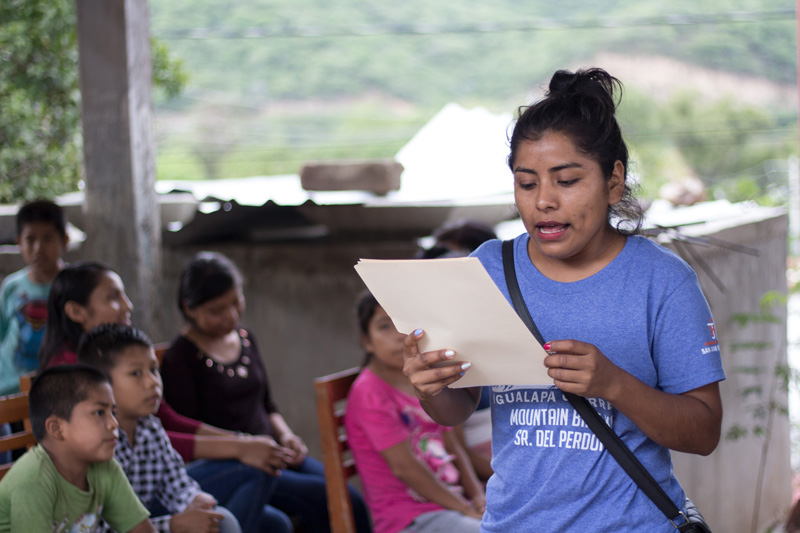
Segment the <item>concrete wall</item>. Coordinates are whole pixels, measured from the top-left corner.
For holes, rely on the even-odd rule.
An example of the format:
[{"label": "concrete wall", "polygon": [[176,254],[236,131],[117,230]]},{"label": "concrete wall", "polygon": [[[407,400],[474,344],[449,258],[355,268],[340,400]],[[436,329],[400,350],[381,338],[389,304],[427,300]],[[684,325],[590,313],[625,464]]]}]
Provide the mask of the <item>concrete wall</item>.
[{"label": "concrete wall", "polygon": [[[791,502],[791,477],[789,423],[788,416],[778,411],[788,405],[787,391],[776,381],[774,369],[787,366],[786,306],[779,304],[770,311],[780,319],[775,323],[765,322],[741,326],[732,319],[736,313],[759,313],[759,300],[767,291],[787,292],[786,268],[788,219],[784,214],[728,228],[710,228],[702,234],[758,249],[758,257],[716,246],[693,246],[694,250],[725,286],[721,291],[699,265],[698,261],[684,254],[695,270],[711,307],[720,341],[721,352],[727,379],[720,386],[724,408],[723,437],[717,450],[708,457],[693,456],[673,452],[676,473],[687,492],[707,519],[713,531],[740,532],[763,532],[776,523],[785,521]],[[733,441],[724,436],[734,425],[747,429],[747,435]],[[745,343],[764,342],[765,348],[746,347]],[[766,436],[754,435],[757,426],[765,428]],[[762,393],[745,394],[754,387],[762,387]],[[755,528],[754,523],[756,501],[760,502]],[[764,462],[763,479],[758,483],[763,458]],[[768,406],[771,400],[778,407],[770,410]],[[666,245],[673,250],[677,249],[674,243]]]},{"label": "concrete wall", "polygon": [[[724,407],[723,434],[735,424],[748,429],[748,435],[737,440],[722,440],[717,450],[707,458],[674,453],[676,473],[715,531],[764,531],[770,525],[785,518],[791,500],[788,416],[773,412],[767,438],[753,435],[754,426],[767,424],[768,418],[760,419],[754,409],[766,402],[766,396],[744,395],[746,389],[755,385],[771,386],[774,366],[786,364],[785,306],[774,309],[781,322],[739,326],[732,319],[734,313],[757,312],[759,298],[768,291],[786,292],[785,267],[788,220],[785,215],[778,214],[730,228],[705,226],[705,234],[758,249],[758,258],[717,246],[694,248],[724,285],[724,291],[718,289],[693,258],[689,258],[697,273],[714,315],[728,379],[721,386]],[[214,249],[228,255],[244,272],[247,307],[243,322],[254,330],[260,345],[278,405],[293,429],[305,438],[313,455],[320,457],[312,378],[360,364],[362,355],[353,308],[355,298],[364,286],[352,267],[359,258],[409,258],[416,251],[412,242],[388,242],[377,244],[273,244],[172,248],[163,250],[164,278],[162,292],[164,331],[178,332],[182,324],[176,302],[178,275],[194,253],[203,249]],[[23,266],[18,255],[0,255],[0,277]],[[772,345],[762,350],[733,349],[738,343],[764,340]],[[767,458],[760,494],[757,483],[761,457]],[[773,397],[777,404],[786,406],[786,390],[777,390]],[[757,493],[760,497],[757,529],[751,529]],[[760,375],[748,374],[739,367],[760,367]],[[77,259],[80,253],[70,255],[70,259]]]}]

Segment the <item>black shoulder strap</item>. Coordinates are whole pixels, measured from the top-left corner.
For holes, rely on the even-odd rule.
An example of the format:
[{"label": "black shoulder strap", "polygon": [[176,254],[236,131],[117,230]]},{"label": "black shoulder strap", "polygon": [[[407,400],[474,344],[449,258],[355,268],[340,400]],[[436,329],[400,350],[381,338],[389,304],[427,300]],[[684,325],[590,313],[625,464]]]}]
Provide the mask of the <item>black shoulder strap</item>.
[{"label": "black shoulder strap", "polygon": [[505,240],[502,244],[502,251],[505,279],[510,296],[515,309],[518,314],[540,344],[544,345],[545,342],[535,323],[532,318],[521,293],[516,275],[514,260],[513,240]]},{"label": "black shoulder strap", "polygon": [[[673,522],[683,514],[658,483],[613,430],[608,425],[591,405],[586,398],[564,391],[564,395],[573,407],[581,416],[588,426],[625,471],[641,489],[648,496],[667,518],[671,520],[677,529],[681,528]],[[530,314],[519,287],[514,262],[513,240],[507,240],[502,243],[502,252],[505,278],[512,302],[518,314],[540,344],[544,344],[544,340]]]}]

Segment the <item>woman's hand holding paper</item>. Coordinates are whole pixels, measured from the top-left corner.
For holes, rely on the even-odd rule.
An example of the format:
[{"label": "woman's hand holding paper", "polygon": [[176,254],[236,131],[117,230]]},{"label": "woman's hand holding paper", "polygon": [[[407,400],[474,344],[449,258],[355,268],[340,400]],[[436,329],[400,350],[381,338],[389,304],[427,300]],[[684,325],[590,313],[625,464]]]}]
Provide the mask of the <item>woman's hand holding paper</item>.
[{"label": "woman's hand holding paper", "polygon": [[449,385],[457,381],[469,367],[469,363],[456,364],[453,360],[455,354],[454,350],[444,349],[419,353],[418,339],[422,337],[424,333],[420,328],[406,336],[404,348],[404,372],[414,387],[417,395],[421,400],[436,396]]},{"label": "woman's hand holding paper", "polygon": [[447,387],[460,379],[471,366],[469,362],[456,361],[454,350],[443,349],[420,353],[418,341],[424,334],[423,330],[417,329],[406,337],[404,343],[404,366],[403,371],[413,386],[422,406],[431,417],[440,424],[452,426],[458,425],[468,418],[475,409],[480,397],[480,387],[453,389]]},{"label": "woman's hand holding paper", "polygon": [[544,360],[544,364],[548,369],[548,374],[559,389],[586,397],[601,397],[610,401],[616,400],[615,394],[620,394],[621,375],[624,371],[615,365],[594,345],[574,340],[558,340],[545,343],[544,348],[549,354]]}]

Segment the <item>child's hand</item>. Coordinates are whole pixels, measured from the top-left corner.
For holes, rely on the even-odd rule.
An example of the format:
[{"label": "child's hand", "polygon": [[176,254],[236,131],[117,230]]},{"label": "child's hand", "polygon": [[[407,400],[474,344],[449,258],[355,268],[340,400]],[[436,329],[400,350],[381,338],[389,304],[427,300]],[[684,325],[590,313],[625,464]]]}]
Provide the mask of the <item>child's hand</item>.
[{"label": "child's hand", "polygon": [[298,435],[291,433],[281,435],[280,443],[285,447],[294,452],[294,456],[288,460],[288,464],[296,466],[303,462],[308,453],[308,449],[302,439]]},{"label": "child's hand", "polygon": [[463,513],[466,516],[472,517],[478,520],[482,520],[482,519],[484,512],[482,511],[475,510],[475,509],[471,507],[467,512]]},{"label": "child's hand", "polygon": [[199,492],[193,499],[186,508],[193,508],[210,510],[216,508],[217,502],[214,497],[207,493]]},{"label": "child's hand", "polygon": [[170,533],[219,533],[220,529],[219,524],[223,518],[222,514],[209,510],[190,506],[183,512],[172,516],[170,520]]},{"label": "child's hand", "polygon": [[474,503],[468,501],[463,508],[458,509],[461,514],[480,520],[482,519],[485,510],[480,510],[476,508]]},{"label": "child's hand", "polygon": [[295,455],[294,451],[279,445],[272,437],[266,436],[240,436],[237,440],[239,446],[239,450],[237,454],[238,459],[243,463],[262,470],[271,475],[280,475],[280,470],[286,468],[294,459]]},{"label": "child's hand", "polygon": [[486,502],[485,495],[483,493],[474,496],[471,501],[472,507],[478,512],[482,515],[485,511],[486,507]]}]

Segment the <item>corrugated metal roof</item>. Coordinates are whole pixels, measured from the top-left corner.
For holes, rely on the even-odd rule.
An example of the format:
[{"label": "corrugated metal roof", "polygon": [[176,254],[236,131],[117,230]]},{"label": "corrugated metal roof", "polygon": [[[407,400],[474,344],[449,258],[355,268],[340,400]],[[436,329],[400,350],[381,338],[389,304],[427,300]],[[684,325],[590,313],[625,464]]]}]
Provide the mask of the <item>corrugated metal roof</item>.
[{"label": "corrugated metal roof", "polygon": [[[366,191],[307,191],[302,188],[299,175],[261,176],[236,179],[156,182],[156,190],[161,193],[189,192],[199,204],[196,213],[191,219],[164,220],[173,231],[165,240],[180,242],[195,242],[199,240],[242,238],[249,240],[392,234],[399,237],[423,237],[443,223],[463,218],[471,218],[494,224],[513,217],[513,178],[506,164],[508,150],[506,137],[511,115],[495,115],[481,108],[468,110],[456,104],[448,104],[399,151],[395,159],[403,165],[400,188],[382,196]],[[167,210],[161,212],[169,218]]]}]

